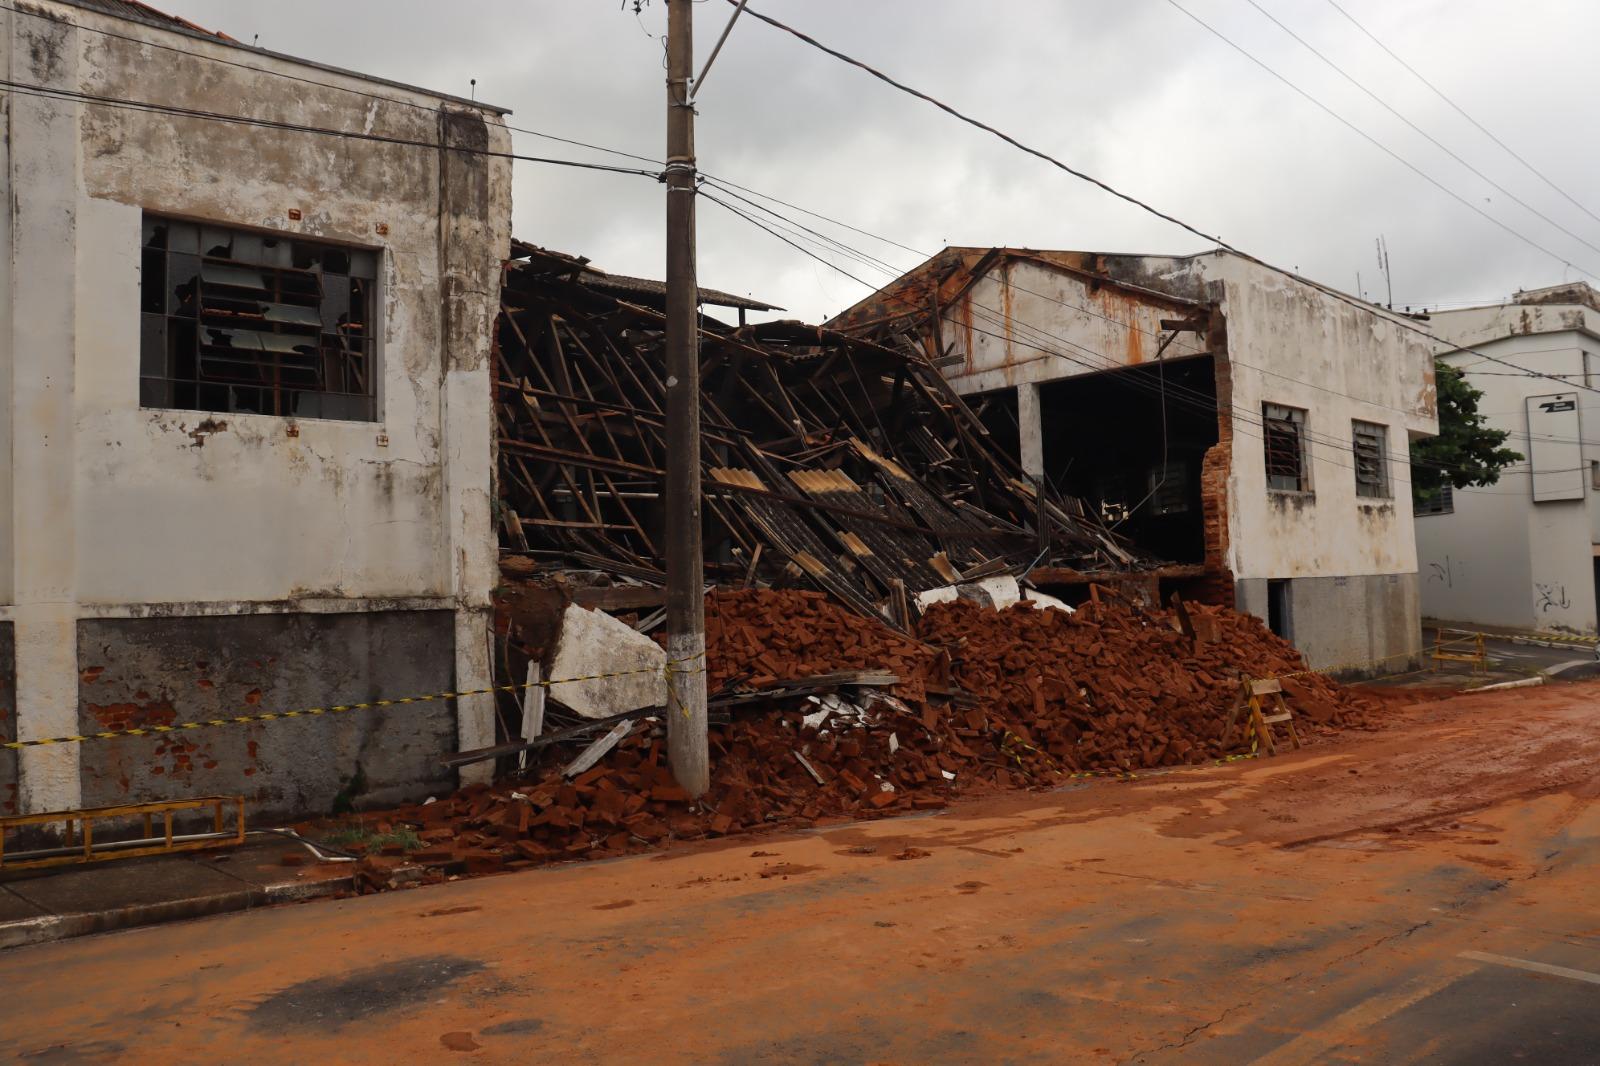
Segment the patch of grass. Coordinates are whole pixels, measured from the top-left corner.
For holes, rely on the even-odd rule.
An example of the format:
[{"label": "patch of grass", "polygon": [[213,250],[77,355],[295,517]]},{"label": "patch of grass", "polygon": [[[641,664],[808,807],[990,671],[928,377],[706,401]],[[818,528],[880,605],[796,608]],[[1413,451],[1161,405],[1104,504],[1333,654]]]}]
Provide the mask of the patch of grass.
[{"label": "patch of grass", "polygon": [[384,833],[380,833],[360,824],[351,824],[337,827],[318,834],[319,841],[337,849],[350,852],[376,854],[386,845],[399,844],[408,852],[420,849],[423,843],[414,830],[403,828]]}]

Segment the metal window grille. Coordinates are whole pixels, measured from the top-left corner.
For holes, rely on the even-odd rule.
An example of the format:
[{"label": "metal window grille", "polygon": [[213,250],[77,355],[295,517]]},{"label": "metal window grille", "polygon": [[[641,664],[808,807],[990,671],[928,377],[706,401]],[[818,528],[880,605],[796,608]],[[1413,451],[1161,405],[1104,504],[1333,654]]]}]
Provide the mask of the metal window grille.
[{"label": "metal window grille", "polygon": [[145,215],[142,247],[140,403],[142,407],[266,414],[286,417],[376,421],[376,344],[373,327],[379,253],[320,242]]},{"label": "metal window grille", "polygon": [[1429,494],[1417,501],[1415,508],[1415,514],[1419,516],[1450,514],[1454,512],[1453,501],[1453,486],[1448,482],[1444,482],[1436,488]]},{"label": "metal window grille", "polygon": [[1354,420],[1352,424],[1354,463],[1357,497],[1386,498],[1390,497],[1386,449],[1386,426]]},{"label": "metal window grille", "polygon": [[1305,410],[1273,404],[1263,404],[1263,430],[1268,488],[1276,491],[1310,492],[1305,449]]}]

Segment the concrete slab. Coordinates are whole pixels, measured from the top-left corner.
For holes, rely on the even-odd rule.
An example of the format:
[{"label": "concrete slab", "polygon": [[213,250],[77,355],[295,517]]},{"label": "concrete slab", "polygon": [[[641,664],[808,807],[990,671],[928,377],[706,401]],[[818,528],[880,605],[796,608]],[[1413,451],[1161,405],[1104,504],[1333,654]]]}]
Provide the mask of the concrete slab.
[{"label": "concrete slab", "polygon": [[[565,611],[557,646],[546,673],[551,681],[550,697],[583,717],[597,719],[640,708],[662,706],[666,703],[665,651],[651,639],[600,610],[591,610],[572,604]],[[577,678],[595,678],[587,681],[568,681]]]},{"label": "concrete slab", "polygon": [[[320,863],[305,847],[286,838],[256,840],[226,852],[200,854],[194,860],[266,892],[271,902],[293,898],[307,898],[321,893],[320,888],[334,881],[333,891],[348,884],[354,863]],[[286,856],[298,859],[299,863],[285,862]]]},{"label": "concrete slab", "polygon": [[248,893],[256,887],[186,856],[127,860],[74,868],[7,885],[14,894],[48,912],[60,915],[101,913],[184,900],[202,900]]},{"label": "concrete slab", "polygon": [[[0,949],[337,894],[351,888],[353,864],[318,864],[309,852],[288,840],[261,840],[230,850],[110,861],[93,865],[7,873],[8,882],[0,886]],[[297,852],[306,856],[306,866],[285,866],[283,855]]]},{"label": "concrete slab", "polygon": [[11,892],[4,887],[0,887],[0,924],[38,917],[47,913],[44,909]]}]

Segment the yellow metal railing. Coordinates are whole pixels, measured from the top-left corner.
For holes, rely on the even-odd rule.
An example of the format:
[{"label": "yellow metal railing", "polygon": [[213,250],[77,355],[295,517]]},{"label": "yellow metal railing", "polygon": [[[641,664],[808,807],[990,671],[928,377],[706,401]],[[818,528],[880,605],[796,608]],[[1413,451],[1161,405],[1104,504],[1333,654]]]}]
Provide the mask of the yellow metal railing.
[{"label": "yellow metal railing", "polygon": [[[158,802],[21,815],[0,816],[0,869],[33,868],[162,854],[242,844],[245,838],[244,796],[213,796]],[[65,823],[64,845],[6,855],[6,836],[25,827]],[[96,839],[95,823],[129,818],[142,818],[143,839]],[[174,815],[186,811],[212,809],[212,832],[175,834],[173,825]],[[227,807],[235,808],[233,829],[225,828]],[[162,832],[156,833],[156,817],[162,818]]]}]

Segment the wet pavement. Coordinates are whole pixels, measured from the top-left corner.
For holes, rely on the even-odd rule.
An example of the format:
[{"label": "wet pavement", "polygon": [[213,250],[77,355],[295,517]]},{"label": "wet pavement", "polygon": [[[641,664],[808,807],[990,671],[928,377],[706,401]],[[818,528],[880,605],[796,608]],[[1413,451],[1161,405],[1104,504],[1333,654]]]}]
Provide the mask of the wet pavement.
[{"label": "wet pavement", "polygon": [[1600,785],[1600,681],[1471,695],[1396,712],[1385,730],[1347,734],[1277,759],[967,802],[938,815],[842,826],[786,838],[762,837],[354,899],[261,910],[0,953],[12,1052],[41,1061],[437,1062],[446,1060],[604,1062],[1593,1063],[1600,1048]]}]

